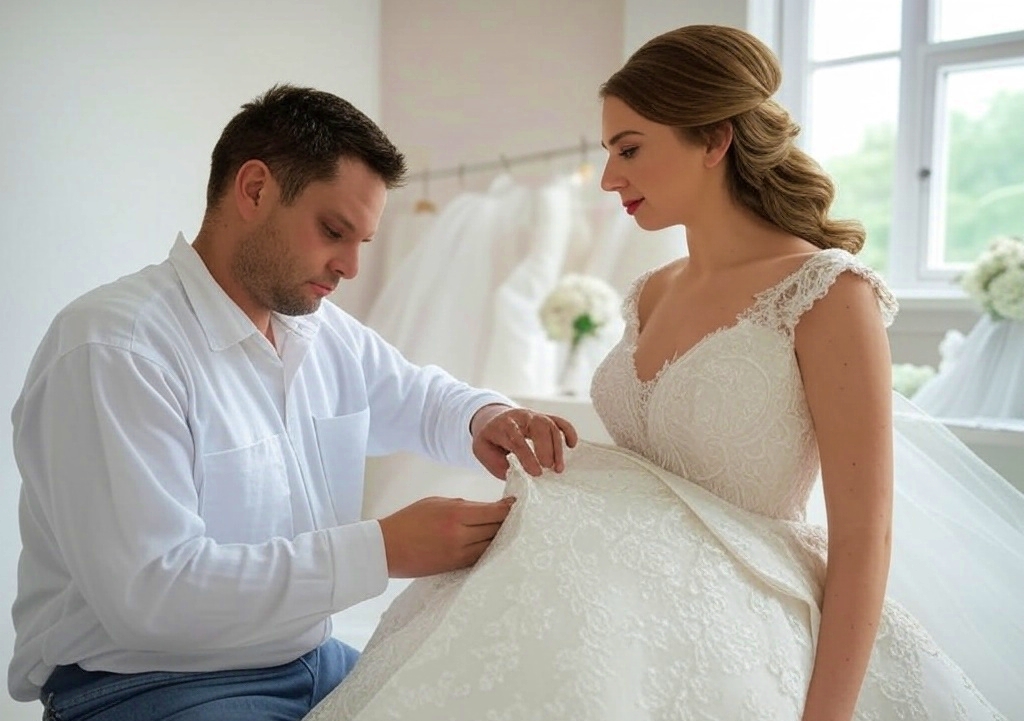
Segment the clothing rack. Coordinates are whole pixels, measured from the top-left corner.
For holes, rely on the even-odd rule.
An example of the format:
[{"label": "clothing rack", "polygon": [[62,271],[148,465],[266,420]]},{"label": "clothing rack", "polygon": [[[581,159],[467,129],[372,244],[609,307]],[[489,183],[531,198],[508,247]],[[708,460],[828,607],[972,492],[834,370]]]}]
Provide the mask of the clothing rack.
[{"label": "clothing rack", "polygon": [[433,179],[453,177],[463,178],[466,174],[489,171],[502,170],[509,171],[512,166],[558,158],[578,154],[582,164],[587,164],[590,153],[602,150],[601,144],[589,143],[584,136],[579,144],[542,151],[538,151],[514,156],[499,155],[498,160],[485,161],[436,169],[429,168],[409,174],[406,179],[410,183],[420,181],[427,183]]}]

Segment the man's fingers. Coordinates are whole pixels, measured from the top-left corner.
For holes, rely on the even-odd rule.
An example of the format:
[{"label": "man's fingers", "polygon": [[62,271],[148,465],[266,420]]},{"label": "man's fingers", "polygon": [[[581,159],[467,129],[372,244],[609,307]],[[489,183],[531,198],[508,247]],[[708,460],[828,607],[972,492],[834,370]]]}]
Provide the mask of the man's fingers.
[{"label": "man's fingers", "polygon": [[511,443],[512,447],[511,452],[515,454],[526,472],[533,476],[539,476],[543,473],[543,468],[534,452],[525,439],[521,437],[520,439]]},{"label": "man's fingers", "polygon": [[515,501],[515,497],[507,497],[495,502],[476,502],[464,501],[461,508],[460,521],[463,526],[472,527],[499,524],[505,519]]},{"label": "man's fingers", "polygon": [[526,436],[532,440],[534,454],[541,466],[554,469],[558,472],[564,471],[564,445],[574,447],[578,441],[578,436],[575,429],[570,422],[563,418],[551,415],[539,415],[534,417],[527,428]]},{"label": "man's fingers", "polygon": [[467,526],[463,535],[463,545],[472,545],[484,541],[488,541],[494,538],[502,524],[500,523],[491,523]]},{"label": "man's fingers", "polygon": [[561,448],[561,439],[555,426],[546,419],[539,418],[534,420],[527,429],[527,435],[532,440],[534,453],[541,466],[547,468],[554,468],[558,470],[557,463],[559,459]]},{"label": "man's fingers", "polygon": [[474,451],[481,464],[495,477],[505,481],[509,467],[507,455],[513,454],[517,457],[524,471],[532,476],[540,476],[546,467],[561,473],[565,467],[564,450],[566,446],[575,447],[578,442],[578,435],[573,425],[567,420],[558,416],[536,413],[523,409],[512,409],[496,416],[484,426],[483,431],[475,442]]},{"label": "man's fingers", "polygon": [[508,452],[503,448],[488,441],[479,443],[476,448],[476,454],[478,459],[487,471],[500,480],[505,481],[509,468],[509,463],[507,458]]},{"label": "man's fingers", "polygon": [[491,539],[486,539],[466,546],[462,548],[462,561],[464,566],[475,564],[487,549],[491,543]]},{"label": "man's fingers", "polygon": [[457,498],[429,497],[421,499],[378,520],[383,538],[388,571],[391,577],[418,577],[461,568],[475,561],[497,533],[515,502],[514,496],[491,502],[469,501]]},{"label": "man's fingers", "polygon": [[575,447],[578,442],[578,434],[572,423],[562,417],[553,416],[548,416],[555,424],[564,437],[566,444],[570,447]]},{"label": "man's fingers", "polygon": [[505,481],[507,477],[510,466],[506,456],[502,455],[503,456],[499,459],[492,460],[485,464],[485,468],[496,478],[500,480]]}]

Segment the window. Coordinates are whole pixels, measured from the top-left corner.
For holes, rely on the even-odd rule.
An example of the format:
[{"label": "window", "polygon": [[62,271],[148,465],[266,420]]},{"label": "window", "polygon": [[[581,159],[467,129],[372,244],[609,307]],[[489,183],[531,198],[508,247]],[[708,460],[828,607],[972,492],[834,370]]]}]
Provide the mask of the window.
[{"label": "window", "polygon": [[997,235],[1024,235],[1024,3],[988,0],[779,0],[781,41],[778,48],[786,78],[779,97],[803,126],[802,144],[836,180],[838,191],[833,214],[862,220],[869,234],[862,257],[900,290],[942,290]]}]

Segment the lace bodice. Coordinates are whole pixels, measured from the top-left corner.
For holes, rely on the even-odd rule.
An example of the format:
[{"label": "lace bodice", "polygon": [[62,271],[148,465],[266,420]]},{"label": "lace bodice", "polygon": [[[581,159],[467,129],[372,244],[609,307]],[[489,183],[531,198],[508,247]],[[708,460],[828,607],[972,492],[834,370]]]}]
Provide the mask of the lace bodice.
[{"label": "lace bodice", "polygon": [[639,379],[633,363],[639,329],[637,302],[641,289],[653,270],[636,279],[623,303],[626,332],[595,373],[591,390],[595,409],[616,443],[699,485],[735,505],[760,514],[787,520],[801,520],[819,468],[816,440],[794,349],[794,330],[802,314],[825,295],[839,274],[849,271],[864,277],[875,289],[886,326],[891,323],[897,308],[895,299],[877,275],[844,250],[832,249],[817,253],[779,283],[755,296],[753,304],[730,325],[712,332],[683,355],[666,363],[654,378],[646,382]]}]

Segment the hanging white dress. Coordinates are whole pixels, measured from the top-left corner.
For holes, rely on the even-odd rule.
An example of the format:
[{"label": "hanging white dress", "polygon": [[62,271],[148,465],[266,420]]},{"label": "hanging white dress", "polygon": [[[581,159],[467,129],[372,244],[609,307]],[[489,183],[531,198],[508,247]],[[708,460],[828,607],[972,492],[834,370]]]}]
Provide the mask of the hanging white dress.
[{"label": "hanging white dress", "polygon": [[531,193],[504,174],[494,180],[486,193],[462,193],[444,207],[424,237],[406,256],[376,299],[365,321],[414,363],[439,365],[457,378],[470,383],[477,383],[492,332],[492,312],[495,289],[508,275],[524,253],[529,228]]},{"label": "hanging white dress", "polygon": [[[510,475],[508,491],[519,499],[492,545],[473,568],[414,581],[387,611],[354,671],[307,717],[308,721],[377,721],[381,719],[544,721],[630,721],[695,719],[800,721],[814,659],[825,573],[826,532],[806,521],[805,512],[819,469],[816,439],[793,346],[796,322],[846,271],[870,280],[888,322],[896,304],[875,274],[841,249],[817,253],[793,274],[762,294],[732,325],[710,334],[646,383],[638,379],[632,359],[639,328],[635,303],[643,277],[632,287],[624,305],[627,331],[593,378],[593,402],[617,446],[581,445],[569,453],[565,472],[533,479],[518,470]],[[854,717],[858,721],[1024,719],[1024,499],[934,423],[908,405],[897,409],[893,585],[919,608],[934,605],[942,615],[927,628],[899,601],[888,596]]]},{"label": "hanging white dress", "polygon": [[497,288],[494,295],[490,343],[476,384],[510,395],[543,395],[555,392],[558,366],[558,348],[545,334],[539,318],[540,307],[557,282],[562,273],[572,230],[571,221],[573,183],[569,176],[560,176],[534,192],[533,211],[526,254]]},{"label": "hanging white dress", "polygon": [[383,249],[383,278],[388,279],[397,272],[406,258],[420,243],[431,227],[436,223],[438,215],[436,206],[428,201],[422,199],[413,204],[405,203],[392,210],[390,202],[378,233],[378,241]]}]

